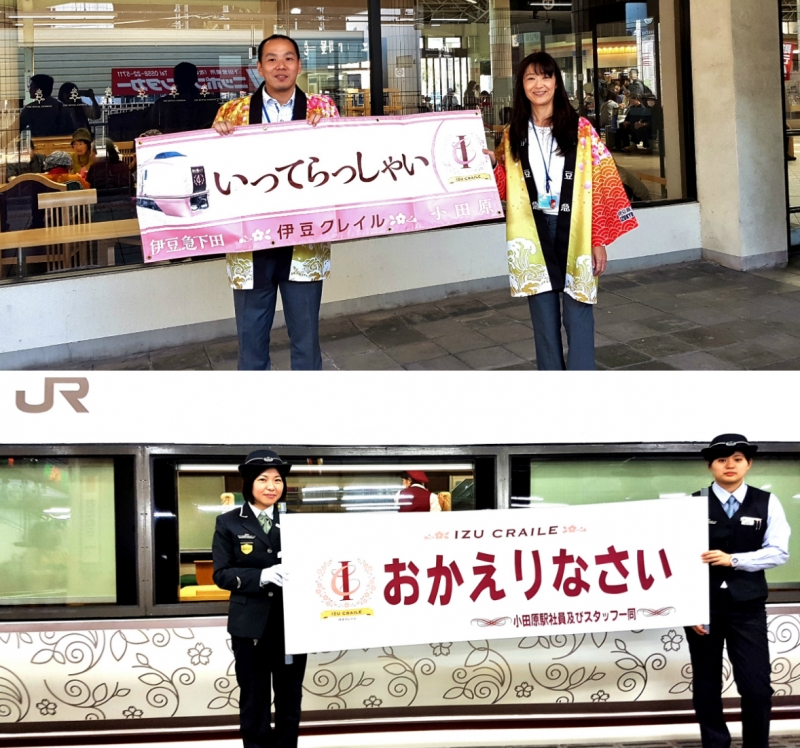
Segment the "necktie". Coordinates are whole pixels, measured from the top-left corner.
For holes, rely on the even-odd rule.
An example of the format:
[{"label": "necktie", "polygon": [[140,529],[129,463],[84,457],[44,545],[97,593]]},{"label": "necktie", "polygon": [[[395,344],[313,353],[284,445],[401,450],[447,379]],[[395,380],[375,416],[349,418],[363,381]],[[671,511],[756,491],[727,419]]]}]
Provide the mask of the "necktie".
[{"label": "necktie", "polygon": [[270,530],[272,525],[272,521],[269,517],[266,512],[263,512],[259,515],[258,520],[262,527],[265,533],[268,534]]},{"label": "necktie", "polygon": [[725,505],[725,511],[728,517],[732,518],[739,506],[738,500],[732,494]]}]

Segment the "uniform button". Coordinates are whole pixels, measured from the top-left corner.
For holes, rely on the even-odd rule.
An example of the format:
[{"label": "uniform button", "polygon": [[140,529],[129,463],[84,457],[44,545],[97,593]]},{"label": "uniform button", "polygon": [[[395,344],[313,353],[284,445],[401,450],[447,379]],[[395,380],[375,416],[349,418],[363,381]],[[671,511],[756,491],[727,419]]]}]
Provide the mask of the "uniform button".
[{"label": "uniform button", "polygon": [[271,553],[273,552],[272,549],[267,549],[269,550],[266,552]]},{"label": "uniform button", "polygon": [[274,593],[270,591],[269,593],[268,591],[268,596],[271,597],[273,597]]}]

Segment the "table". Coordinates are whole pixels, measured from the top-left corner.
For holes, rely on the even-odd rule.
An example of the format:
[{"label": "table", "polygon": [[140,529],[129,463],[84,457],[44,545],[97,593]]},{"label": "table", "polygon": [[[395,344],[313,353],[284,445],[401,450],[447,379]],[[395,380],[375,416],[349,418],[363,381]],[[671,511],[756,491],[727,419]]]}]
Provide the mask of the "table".
[{"label": "table", "polygon": [[138,220],[134,218],[115,221],[110,221],[69,226],[12,231],[0,234],[0,249],[11,249],[15,247],[18,251],[17,265],[20,276],[23,269],[23,249],[33,247],[84,241],[99,241],[122,238],[132,236],[139,236],[140,232]]},{"label": "table", "polygon": [[221,589],[215,585],[195,585],[181,588],[179,597],[181,602],[192,601],[228,600],[230,597],[230,591]]}]

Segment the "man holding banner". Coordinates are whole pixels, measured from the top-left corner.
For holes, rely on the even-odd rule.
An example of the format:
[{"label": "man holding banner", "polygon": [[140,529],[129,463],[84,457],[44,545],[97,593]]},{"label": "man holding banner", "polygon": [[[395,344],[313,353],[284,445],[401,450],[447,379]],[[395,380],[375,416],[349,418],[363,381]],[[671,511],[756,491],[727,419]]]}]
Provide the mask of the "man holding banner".
[{"label": "man holding banner", "polygon": [[[279,289],[291,346],[291,369],[296,370],[318,370],[322,368],[318,329],[323,281],[330,272],[330,243],[314,243],[248,253],[231,253],[227,255],[228,276],[233,290],[239,349],[238,370],[270,370],[269,343]],[[339,117],[333,99],[323,95],[307,95],[295,85],[302,68],[298,44],[288,36],[275,34],[262,41],[259,47],[257,69],[265,81],[253,95],[228,102],[219,109],[213,128],[222,135],[231,134],[236,126],[306,120],[313,126],[325,117]]]},{"label": "man holding banner", "polygon": [[768,593],[765,570],[787,562],[790,530],[780,503],[775,495],[743,483],[758,447],[739,434],[723,434],[701,452],[714,478],[712,486],[694,495],[708,497],[709,549],[701,559],[710,566],[710,620],[708,625],[686,628],[693,672],[693,702],[701,730],[703,748],[730,748],[731,737],[723,715],[722,694],[722,651],[726,643],[735,682],[741,697],[743,748],[768,748],[772,689],[770,683],[770,664],[765,603]]}]

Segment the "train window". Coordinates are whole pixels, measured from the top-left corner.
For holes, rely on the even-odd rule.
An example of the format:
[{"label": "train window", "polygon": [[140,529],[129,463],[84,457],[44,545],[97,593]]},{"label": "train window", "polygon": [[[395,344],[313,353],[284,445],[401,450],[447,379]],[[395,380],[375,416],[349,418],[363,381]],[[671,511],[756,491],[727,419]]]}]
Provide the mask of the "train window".
[{"label": "train window", "polygon": [[[376,461],[362,459],[287,457],[293,466],[287,482],[286,511],[303,513],[336,512],[397,512],[412,499],[400,494],[403,487],[401,475],[409,471],[418,483],[418,472],[424,473],[427,493],[418,492],[414,501],[427,500],[429,509],[451,511],[493,507],[495,503],[495,481],[494,458],[426,460],[400,458]],[[156,602],[160,604],[225,600],[229,594],[213,586],[211,546],[217,515],[243,505],[242,484],[235,462],[228,458],[224,461],[156,460],[153,473],[154,477],[156,564]]]},{"label": "train window", "polygon": [[[511,459],[512,507],[533,508],[551,505],[566,505],[643,500],[688,495],[710,484],[711,479],[704,462],[696,456],[677,458],[658,458],[627,455],[611,455],[602,458],[518,456]],[[790,524],[795,530],[790,541],[790,560],[785,564],[768,571],[767,576],[770,586],[800,586],[800,472],[797,460],[757,456],[747,479],[748,483],[773,493],[780,499]]]},{"label": "train window", "polygon": [[[136,602],[134,533],[120,530],[122,521],[132,520],[134,510],[131,502],[133,461],[108,457],[20,457],[0,459],[0,606],[126,604]],[[118,506],[124,500],[125,508]]]}]

